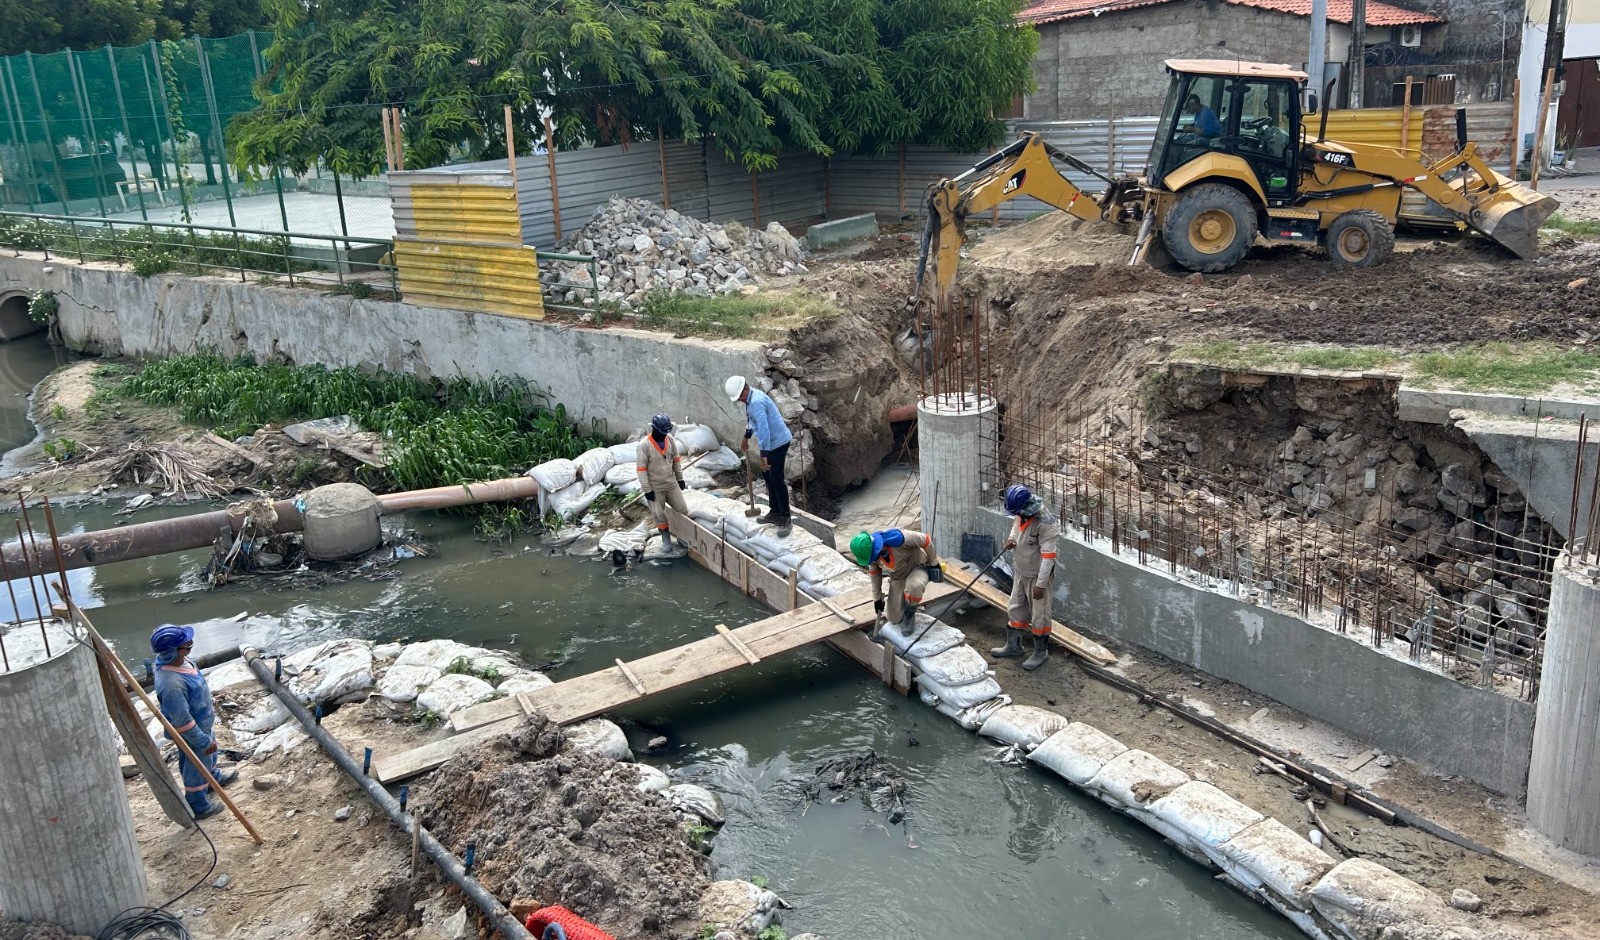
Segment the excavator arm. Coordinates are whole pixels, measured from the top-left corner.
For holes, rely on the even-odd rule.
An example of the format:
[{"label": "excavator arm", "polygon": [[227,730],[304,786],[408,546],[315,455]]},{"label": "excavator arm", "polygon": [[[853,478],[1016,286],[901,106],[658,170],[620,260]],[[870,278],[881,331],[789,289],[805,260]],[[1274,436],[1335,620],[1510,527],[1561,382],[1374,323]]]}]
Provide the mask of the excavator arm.
[{"label": "excavator arm", "polygon": [[[906,306],[913,307],[922,299],[925,279],[932,261],[933,284],[930,293],[936,302],[947,297],[954,283],[960,250],[965,241],[965,221],[970,215],[987,211],[1012,198],[1030,196],[1085,221],[1105,221],[1123,200],[1119,198],[1138,182],[1112,179],[1073,156],[1055,148],[1034,132],[1023,132],[1018,139],[953,179],[945,179],[929,187],[927,198],[927,225],[922,241],[914,293]],[[1090,196],[1074,184],[1055,166],[1055,160],[1106,182],[1107,190],[1098,196]]]}]

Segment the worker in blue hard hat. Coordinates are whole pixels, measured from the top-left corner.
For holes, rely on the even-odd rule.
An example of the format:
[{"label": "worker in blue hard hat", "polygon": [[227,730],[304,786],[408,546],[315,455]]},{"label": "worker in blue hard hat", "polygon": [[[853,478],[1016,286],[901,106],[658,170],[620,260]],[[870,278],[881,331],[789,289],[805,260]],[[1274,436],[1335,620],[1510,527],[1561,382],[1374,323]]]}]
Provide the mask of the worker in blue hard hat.
[{"label": "worker in blue hard hat", "polygon": [[662,539],[664,549],[672,549],[672,538],[669,531],[668,507],[686,516],[688,512],[683,495],[684,484],[681,464],[682,446],[671,433],[674,425],[667,414],[657,414],[652,419],[650,431],[637,445],[637,471],[640,484],[653,515],[657,532]]},{"label": "worker in blue hard hat", "polygon": [[1004,508],[1015,520],[1002,550],[1013,550],[1014,583],[1008,606],[1007,640],[1005,645],[990,650],[991,657],[1000,658],[1017,658],[1023,656],[1022,639],[1024,634],[1032,634],[1032,652],[1022,665],[1025,670],[1036,670],[1047,660],[1052,621],[1051,613],[1052,587],[1060,522],[1025,485],[1012,485],[1005,491]]},{"label": "worker in blue hard hat", "polygon": [[[932,535],[907,529],[892,528],[882,531],[862,532],[853,537],[850,546],[852,557],[870,574],[876,619],[869,638],[875,641],[881,640],[881,626],[885,621],[897,624],[902,635],[911,636],[915,625],[915,615],[930,581],[941,582],[945,579]],[[886,575],[889,580],[888,599],[885,605],[883,582]]]},{"label": "worker in blue hard hat", "polygon": [[[150,644],[156,658],[155,683],[156,698],[161,711],[174,730],[205,763],[207,769],[223,787],[237,779],[237,770],[217,773],[217,742],[212,732],[215,719],[214,702],[205,678],[190,658],[194,635],[191,627],[163,624],[152,633]],[[222,812],[224,805],[209,798],[210,785],[205,777],[180,749],[179,767],[186,800],[196,819],[204,819]]]}]

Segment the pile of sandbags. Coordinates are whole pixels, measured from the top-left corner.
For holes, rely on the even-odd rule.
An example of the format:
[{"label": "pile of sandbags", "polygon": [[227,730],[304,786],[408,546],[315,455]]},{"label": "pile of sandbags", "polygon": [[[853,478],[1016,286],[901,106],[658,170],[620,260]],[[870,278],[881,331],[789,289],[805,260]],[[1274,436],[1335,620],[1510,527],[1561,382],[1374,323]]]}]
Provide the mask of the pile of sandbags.
[{"label": "pile of sandbags", "polygon": [[744,513],[749,503],[703,493],[686,494],[689,516],[764,566],[786,578],[792,572],[798,572],[798,590],[812,598],[831,597],[869,584],[865,572],[845,558],[834,548],[799,527],[792,527],[788,536],[779,536],[775,527],[760,524]]}]

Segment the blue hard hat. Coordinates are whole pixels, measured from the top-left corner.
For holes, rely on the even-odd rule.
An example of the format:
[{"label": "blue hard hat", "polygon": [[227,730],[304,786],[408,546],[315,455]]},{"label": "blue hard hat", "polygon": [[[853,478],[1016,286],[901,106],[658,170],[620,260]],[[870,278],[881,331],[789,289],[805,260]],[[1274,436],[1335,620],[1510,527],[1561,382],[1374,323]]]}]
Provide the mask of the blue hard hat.
[{"label": "blue hard hat", "polygon": [[150,643],[152,651],[158,654],[174,650],[193,641],[194,632],[192,627],[169,624],[162,624],[151,634]]},{"label": "blue hard hat", "polygon": [[1004,508],[1007,513],[1015,515],[1021,513],[1033,499],[1033,495],[1028,487],[1015,483],[1007,488],[1004,495]]},{"label": "blue hard hat", "polygon": [[673,428],[673,423],[669,416],[665,414],[657,414],[652,419],[651,424],[652,430],[662,434],[669,433]]}]

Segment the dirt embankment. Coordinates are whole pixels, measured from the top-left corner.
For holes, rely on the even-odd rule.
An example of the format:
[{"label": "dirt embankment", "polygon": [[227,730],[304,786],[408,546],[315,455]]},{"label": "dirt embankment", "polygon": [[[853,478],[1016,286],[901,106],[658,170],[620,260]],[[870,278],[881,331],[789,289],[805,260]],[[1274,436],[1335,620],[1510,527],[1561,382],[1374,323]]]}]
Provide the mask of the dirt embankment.
[{"label": "dirt embankment", "polygon": [[5,456],[0,496],[79,495],[132,497],[142,493],[171,494],[183,498],[258,495],[283,496],[328,483],[353,481],[363,463],[362,455],[312,443],[300,445],[276,427],[263,428],[241,443],[229,441],[184,422],[173,408],[153,406],[116,394],[116,388],[137,364],[121,361],[83,360],[54,371],[39,384],[32,395],[31,417],[40,430],[37,440]]}]

